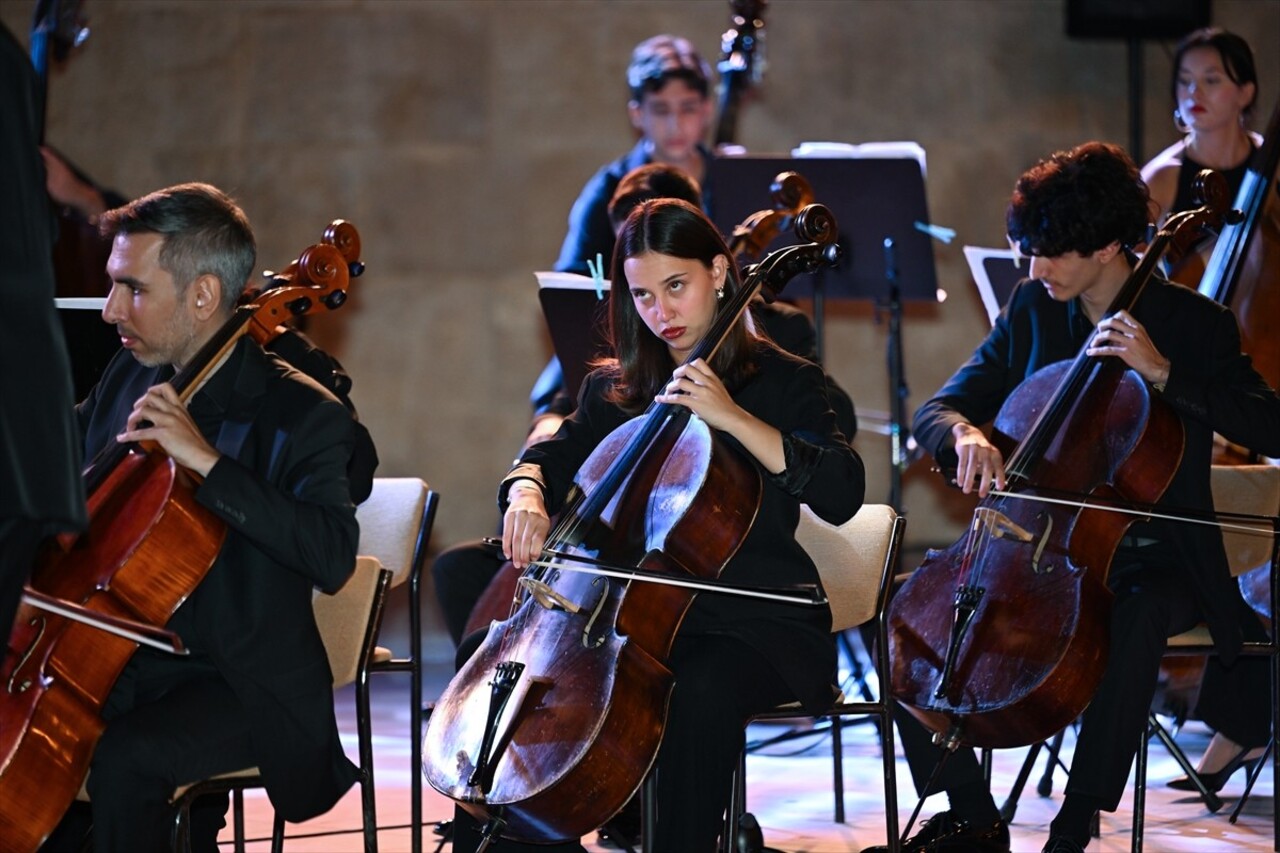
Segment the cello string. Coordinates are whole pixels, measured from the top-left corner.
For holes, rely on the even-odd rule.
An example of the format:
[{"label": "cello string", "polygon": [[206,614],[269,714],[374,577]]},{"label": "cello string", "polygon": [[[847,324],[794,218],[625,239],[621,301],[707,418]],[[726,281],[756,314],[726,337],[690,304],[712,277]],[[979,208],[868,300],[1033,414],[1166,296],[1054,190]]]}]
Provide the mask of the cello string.
[{"label": "cello string", "polygon": [[[807,598],[799,593],[770,592],[760,588],[755,589],[712,582],[708,580],[690,580],[652,573],[646,573],[642,570],[607,566],[579,555],[565,554],[555,554],[559,559],[575,561],[555,564],[557,568],[564,571],[601,576],[628,581],[637,581],[747,597],[810,605],[827,604],[825,596],[818,595],[816,587]],[[538,561],[543,565],[552,565],[552,561]]]},{"label": "cello string", "polygon": [[[1252,535],[1274,537],[1280,524],[1280,517],[1274,516],[1239,514],[1223,514],[1241,518],[1257,519],[1259,523],[1255,526],[1247,526],[1224,521],[1206,519],[1156,512],[1151,510],[1109,505],[1084,501],[1076,501],[1049,497],[1042,494],[1026,494],[992,489],[991,494],[1021,500],[1036,501],[1077,508],[1085,508],[1177,522],[1192,523],[1217,527],[1223,530]],[[1264,521],[1269,522],[1273,526],[1266,528],[1261,526]]]}]

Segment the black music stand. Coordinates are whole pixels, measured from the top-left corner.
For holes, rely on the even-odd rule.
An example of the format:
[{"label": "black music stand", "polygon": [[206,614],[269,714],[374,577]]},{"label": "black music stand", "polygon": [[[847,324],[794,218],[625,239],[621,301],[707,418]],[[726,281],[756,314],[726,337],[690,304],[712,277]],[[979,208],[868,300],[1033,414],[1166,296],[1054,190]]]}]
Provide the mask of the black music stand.
[{"label": "black music stand", "polygon": [[963,251],[976,287],[992,325],[1011,294],[1014,287],[1019,281],[1029,276],[1029,263],[1010,249],[992,249],[965,245]]},{"label": "black music stand", "polygon": [[[710,163],[708,182],[712,189],[712,218],[723,233],[731,233],[733,226],[759,208],[760,188],[769,186],[780,172],[795,171],[804,177],[813,189],[815,201],[830,208],[838,223],[842,256],[836,267],[796,279],[784,292],[785,298],[812,296],[819,360],[823,353],[824,299],[872,300],[889,318],[887,357],[890,380],[891,485],[889,503],[900,512],[902,508],[901,476],[907,462],[905,402],[907,395],[903,365],[901,334],[902,301],[938,301],[938,291],[921,162],[913,157],[814,157],[748,156],[717,158]],[[770,249],[796,242],[793,234],[780,234]]]},{"label": "black music stand", "polygon": [[556,357],[560,363],[565,390],[576,395],[592,361],[609,352],[607,332],[608,322],[607,311],[610,282],[604,279],[599,285],[590,277],[569,273],[539,272],[534,274],[539,282],[539,297]]},{"label": "black music stand", "polygon": [[75,298],[59,298],[55,300],[67,345],[71,364],[75,401],[83,400],[101,377],[108,363],[121,346],[118,334],[114,326],[103,321],[102,312],[106,299],[97,297],[79,297]]}]

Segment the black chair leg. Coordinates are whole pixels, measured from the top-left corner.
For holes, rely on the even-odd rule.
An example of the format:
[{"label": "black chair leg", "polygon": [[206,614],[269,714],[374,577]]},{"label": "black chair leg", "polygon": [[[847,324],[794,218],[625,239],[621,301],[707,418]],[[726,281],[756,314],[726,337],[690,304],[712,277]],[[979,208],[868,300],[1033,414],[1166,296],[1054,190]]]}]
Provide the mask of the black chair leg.
[{"label": "black chair leg", "polygon": [[844,824],[846,820],[844,790],[843,763],[842,720],[838,714],[830,719],[833,765],[834,821],[839,824]]},{"label": "black chair leg", "polygon": [[236,853],[245,853],[246,845],[244,818],[244,801],[242,789],[236,788],[233,792],[233,808],[234,840]]},{"label": "black chair leg", "polygon": [[374,781],[374,760],[371,729],[371,713],[369,687],[367,681],[357,682],[355,694],[358,734],[358,746],[361,776],[360,780],[364,846],[366,853],[376,853],[378,843],[377,836],[376,795]]},{"label": "black chair leg", "polygon": [[1131,850],[1135,853],[1141,853],[1143,846],[1144,820],[1147,766],[1148,762],[1148,740],[1151,733],[1149,728],[1144,727],[1135,761],[1135,787],[1133,799],[1133,818]]},{"label": "black chair leg", "polygon": [[1263,770],[1267,767],[1275,745],[1274,733],[1269,741],[1262,757],[1249,773],[1245,789],[1229,817],[1229,822],[1235,824],[1252,792],[1253,787]]},{"label": "black chair leg", "polygon": [[1057,733],[1049,745],[1043,774],[1037,785],[1037,794],[1042,797],[1047,797],[1051,795],[1055,767],[1061,763],[1059,756],[1065,734],[1065,729]]},{"label": "black chair leg", "polygon": [[1017,809],[1018,802],[1041,749],[1046,744],[1042,741],[1031,746],[1025,758],[1008,796],[999,810],[1001,818],[1007,823],[1012,823]]},{"label": "black chair leg", "polygon": [[272,853],[283,853],[284,831],[285,820],[277,811],[273,816],[272,838],[271,849]]},{"label": "black chair leg", "polygon": [[1197,789],[1206,807],[1211,813],[1215,813],[1222,808],[1223,802],[1215,793],[1209,791],[1183,751],[1163,727],[1153,712],[1149,716],[1148,724],[1150,733],[1159,738],[1166,749],[1180,766],[1184,773]]},{"label": "black chair leg", "polygon": [[642,785],[641,802],[641,853],[654,853],[653,842],[656,832],[657,817],[656,796],[656,769],[652,769]]}]

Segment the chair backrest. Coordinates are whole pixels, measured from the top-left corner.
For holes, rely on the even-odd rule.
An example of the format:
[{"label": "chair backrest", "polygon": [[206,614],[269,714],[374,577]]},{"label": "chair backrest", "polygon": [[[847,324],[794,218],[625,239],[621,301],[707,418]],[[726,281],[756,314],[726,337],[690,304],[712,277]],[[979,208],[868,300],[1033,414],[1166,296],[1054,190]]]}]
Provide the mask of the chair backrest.
[{"label": "chair backrest", "polygon": [[357,519],[361,528],[357,552],[362,555],[374,556],[393,574],[392,585],[398,585],[406,580],[425,546],[431,514],[428,510],[433,495],[424,481],[418,478],[375,478],[369,498],[357,507]]},{"label": "chair backrest", "polygon": [[851,520],[836,527],[817,517],[808,506],[802,506],[801,518],[796,534],[797,540],[815,562],[832,611],[834,633],[859,625],[876,616],[884,578],[892,569],[890,563],[895,557],[901,530],[894,508],[881,504],[864,504]]},{"label": "chair backrest", "polygon": [[[1219,512],[1228,512],[1270,516],[1280,515],[1280,467],[1262,464],[1258,465],[1214,465],[1210,477],[1215,509]],[[1227,530],[1222,533],[1232,575],[1239,575],[1268,563],[1272,552],[1272,536],[1266,532],[1256,533]]]},{"label": "chair backrest", "polygon": [[355,681],[362,661],[367,653],[381,621],[382,607],[390,580],[390,573],[383,579],[384,570],[377,557],[359,556],[354,571],[344,586],[334,593],[316,595],[313,600],[315,618],[326,650],[336,688]]}]

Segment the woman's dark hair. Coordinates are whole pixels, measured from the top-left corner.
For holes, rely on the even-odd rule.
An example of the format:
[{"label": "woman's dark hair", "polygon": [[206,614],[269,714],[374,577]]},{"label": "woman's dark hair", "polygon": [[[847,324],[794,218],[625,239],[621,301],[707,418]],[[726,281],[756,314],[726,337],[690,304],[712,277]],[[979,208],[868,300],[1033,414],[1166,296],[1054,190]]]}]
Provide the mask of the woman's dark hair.
[{"label": "woman's dark hair", "polygon": [[[739,274],[726,243],[714,224],[696,207],[678,199],[656,199],[643,202],[631,211],[618,237],[613,257],[610,308],[610,332],[615,359],[607,363],[615,371],[614,386],[609,399],[629,411],[639,412],[659,393],[670,377],[673,367],[667,344],[649,330],[635,308],[625,270],[625,261],[651,252],[696,261],[710,268],[717,255],[723,255],[728,262],[724,297],[716,303],[723,309],[740,287]],[[754,339],[743,320],[736,322],[710,363],[713,370],[730,389],[736,387],[755,370],[751,352]]]},{"label": "woman's dark hair", "polygon": [[1086,256],[1117,241],[1124,247],[1132,247],[1144,239],[1148,225],[1149,194],[1136,165],[1119,146],[1098,142],[1087,142],[1068,151],[1056,152],[1023,174],[1018,180],[1006,214],[1007,234],[1024,255],[1055,257],[1072,251]]},{"label": "woman's dark hair", "polygon": [[1173,58],[1171,85],[1171,96],[1177,109],[1177,87],[1182,61],[1186,53],[1193,49],[1205,47],[1216,50],[1220,56],[1227,75],[1238,86],[1254,83],[1254,96],[1243,112],[1246,117],[1251,116],[1258,97],[1258,81],[1253,53],[1248,43],[1240,36],[1222,29],[1214,27],[1195,30],[1183,38],[1176,47]]}]

